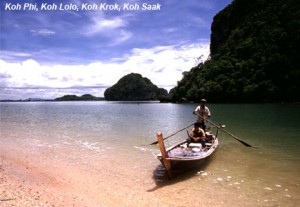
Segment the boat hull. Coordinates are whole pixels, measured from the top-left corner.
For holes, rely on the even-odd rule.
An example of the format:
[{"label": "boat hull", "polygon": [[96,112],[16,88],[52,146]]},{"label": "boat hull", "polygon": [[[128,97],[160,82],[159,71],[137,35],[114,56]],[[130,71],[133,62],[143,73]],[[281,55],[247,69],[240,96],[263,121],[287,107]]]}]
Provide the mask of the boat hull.
[{"label": "boat hull", "polygon": [[[165,150],[165,153],[158,154],[157,157],[165,168],[169,176],[170,177],[177,174],[194,169],[199,169],[204,166],[209,162],[210,158],[217,148],[219,143],[218,144],[218,139],[214,136],[212,136],[211,142],[203,146],[201,144],[195,147],[191,143],[188,147],[186,141],[181,142]],[[162,156],[164,154],[167,156]]]}]

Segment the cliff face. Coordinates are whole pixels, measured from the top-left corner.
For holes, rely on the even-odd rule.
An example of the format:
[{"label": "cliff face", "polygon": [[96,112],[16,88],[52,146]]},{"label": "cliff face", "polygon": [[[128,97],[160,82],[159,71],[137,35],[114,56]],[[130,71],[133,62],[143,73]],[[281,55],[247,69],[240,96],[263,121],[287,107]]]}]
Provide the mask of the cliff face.
[{"label": "cliff face", "polygon": [[[270,47],[278,46],[278,49],[297,49],[289,43],[299,43],[299,21],[300,3],[295,0],[255,0],[251,1],[235,0],[226,8],[215,16],[211,28],[211,43],[210,47],[212,57],[216,54],[225,54],[229,51],[234,52],[237,47],[245,46],[245,42],[252,38],[252,48],[260,45],[265,47],[261,49],[266,49]],[[281,54],[292,54],[290,50],[282,50]],[[262,48],[253,48],[257,50]],[[250,44],[247,48],[251,48]],[[236,44],[232,45],[235,41]],[[248,56],[252,56],[249,53]]]},{"label": "cliff face", "polygon": [[167,96],[168,92],[164,89],[159,88],[155,85],[148,79],[147,78],[143,78],[140,74],[135,73],[131,73],[121,78],[116,84],[109,88],[104,92],[105,99],[109,101],[141,101],[158,100],[163,97]]},{"label": "cliff face", "polygon": [[172,91],[174,101],[184,98],[193,101],[198,101],[202,96],[216,102],[262,102],[285,101],[300,101],[300,96],[298,91],[300,88],[299,82],[300,74],[300,54],[298,46],[300,43],[300,3],[295,0],[254,0],[250,1],[240,0],[235,0],[215,16],[211,28],[211,59],[185,73],[183,78]]}]

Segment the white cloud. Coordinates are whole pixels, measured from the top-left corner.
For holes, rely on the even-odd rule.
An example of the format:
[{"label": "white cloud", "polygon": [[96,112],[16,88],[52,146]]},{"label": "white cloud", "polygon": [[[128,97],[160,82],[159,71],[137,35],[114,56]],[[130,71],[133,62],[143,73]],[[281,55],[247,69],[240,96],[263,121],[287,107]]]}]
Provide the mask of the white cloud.
[{"label": "white cloud", "polygon": [[34,35],[39,35],[44,36],[55,35],[56,32],[52,31],[53,30],[43,29],[31,29],[30,32]]},{"label": "white cloud", "polygon": [[93,34],[106,31],[106,30],[110,30],[122,27],[124,26],[124,21],[118,17],[113,18],[115,19],[102,19],[95,18],[92,25],[90,25],[88,32],[88,34]]},{"label": "white cloud", "polygon": [[121,43],[124,42],[132,37],[132,32],[128,31],[126,27],[128,24],[128,15],[119,16],[113,17],[108,17],[106,16],[102,13],[90,13],[92,14],[88,15],[89,19],[89,23],[86,24],[83,28],[84,29],[81,28],[79,32],[83,35],[87,37],[93,37],[100,36],[104,37],[108,39],[107,45],[110,46],[116,45]]},{"label": "white cloud", "polygon": [[202,55],[207,59],[209,52],[209,42],[205,43],[179,46],[162,46],[146,49],[135,48],[128,54],[121,58],[113,59],[109,62],[96,62],[84,65],[40,65],[36,60],[31,59],[18,63],[11,63],[0,60],[0,75],[1,79],[0,86],[0,99],[25,99],[31,97],[54,98],[63,95],[72,93],[77,95],[89,93],[96,96],[103,96],[104,89],[116,83],[123,76],[133,72],[148,78],[155,84],[166,89],[170,89],[176,85],[178,80],[182,79],[182,72],[189,70],[197,64],[197,57]]},{"label": "white cloud", "polygon": [[93,13],[89,15],[89,20],[90,20],[89,24],[86,25],[85,29],[82,30],[83,34],[87,36],[92,36],[98,34],[104,34],[109,33],[113,30],[117,30],[118,29],[123,28],[128,24],[123,16],[118,16],[110,18],[106,17],[105,17],[103,13]]},{"label": "white cloud", "polygon": [[31,54],[23,52],[14,52],[2,50],[1,53],[1,58],[8,60],[13,60],[17,58],[28,58],[32,55]]}]

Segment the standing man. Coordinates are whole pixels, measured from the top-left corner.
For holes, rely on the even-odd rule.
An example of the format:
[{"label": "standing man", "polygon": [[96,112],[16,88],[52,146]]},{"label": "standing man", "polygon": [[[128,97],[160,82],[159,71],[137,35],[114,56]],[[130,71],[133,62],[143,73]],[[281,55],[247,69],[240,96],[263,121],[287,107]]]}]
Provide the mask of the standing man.
[{"label": "standing man", "polygon": [[198,117],[197,122],[200,123],[200,127],[205,131],[207,119],[211,117],[211,114],[209,109],[206,105],[205,107],[206,101],[205,99],[201,99],[201,101],[200,106],[196,106],[198,107],[194,110],[193,114],[198,115]]}]

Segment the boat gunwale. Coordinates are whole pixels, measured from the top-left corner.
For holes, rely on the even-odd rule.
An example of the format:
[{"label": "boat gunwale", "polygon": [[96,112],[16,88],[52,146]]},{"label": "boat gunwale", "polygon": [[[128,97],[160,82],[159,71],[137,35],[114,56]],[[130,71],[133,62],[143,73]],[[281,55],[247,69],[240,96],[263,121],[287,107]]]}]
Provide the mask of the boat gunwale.
[{"label": "boat gunwale", "polygon": [[[175,161],[194,161],[204,159],[210,156],[215,150],[218,146],[218,139],[216,136],[212,145],[204,154],[197,156],[184,157],[178,156],[173,156],[165,158],[166,160]],[[186,143],[186,141],[182,141],[166,149],[166,152],[168,152],[185,143]],[[161,154],[161,153],[157,155],[157,157],[160,161],[162,159]]]}]

